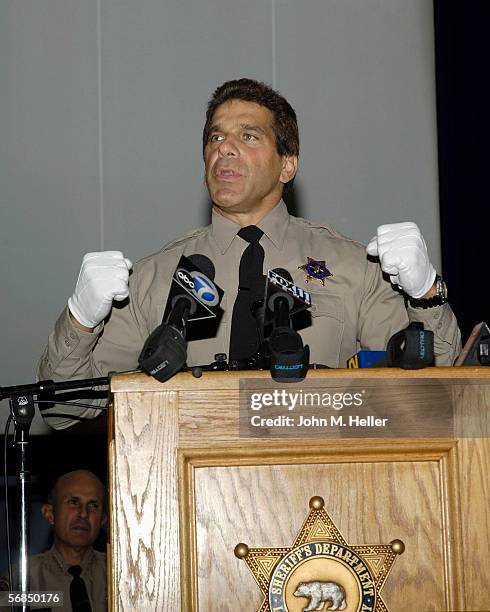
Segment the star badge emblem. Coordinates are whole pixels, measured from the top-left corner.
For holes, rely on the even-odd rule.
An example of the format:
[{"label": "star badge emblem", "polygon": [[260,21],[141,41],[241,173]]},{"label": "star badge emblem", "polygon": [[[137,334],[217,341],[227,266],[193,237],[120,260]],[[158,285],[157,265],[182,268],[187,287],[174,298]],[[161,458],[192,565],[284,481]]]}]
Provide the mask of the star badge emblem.
[{"label": "star badge emblem", "polygon": [[312,280],[319,282],[324,286],[325,284],[325,279],[333,275],[331,271],[327,268],[325,260],[316,260],[310,257],[307,257],[307,263],[303,265],[298,267],[300,269],[306,272],[306,283]]},{"label": "star badge emblem", "polygon": [[401,540],[393,540],[389,545],[349,545],[325,510],[323,498],[317,496],[310,499],[310,512],[292,546],[275,548],[251,548],[241,542],[235,548],[235,556],[244,560],[255,579],[264,597],[258,612],[298,612],[306,610],[342,610],[346,612],[389,612],[380,593],[396,557],[404,552],[405,546]]}]

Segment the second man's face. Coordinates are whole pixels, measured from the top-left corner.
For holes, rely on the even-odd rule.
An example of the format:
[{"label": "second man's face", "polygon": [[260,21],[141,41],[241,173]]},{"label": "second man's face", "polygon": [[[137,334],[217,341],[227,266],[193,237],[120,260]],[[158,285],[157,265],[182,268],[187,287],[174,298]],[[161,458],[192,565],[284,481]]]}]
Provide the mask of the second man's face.
[{"label": "second man's face", "polygon": [[98,536],[104,517],[103,507],[104,503],[103,497],[104,493],[101,483],[93,474],[86,472],[80,472],[64,476],[57,482],[56,499],[53,505],[47,503],[43,508],[44,518],[54,527],[54,541],[60,546],[78,548],[89,548]]},{"label": "second man's face", "polygon": [[293,177],[296,170],[296,158],[282,157],[277,153],[272,114],[268,109],[256,103],[239,100],[231,100],[218,107],[214,114],[208,140],[204,153],[206,182],[211,199],[217,208],[225,215],[259,213],[265,214],[275,206],[282,196],[283,185]]}]

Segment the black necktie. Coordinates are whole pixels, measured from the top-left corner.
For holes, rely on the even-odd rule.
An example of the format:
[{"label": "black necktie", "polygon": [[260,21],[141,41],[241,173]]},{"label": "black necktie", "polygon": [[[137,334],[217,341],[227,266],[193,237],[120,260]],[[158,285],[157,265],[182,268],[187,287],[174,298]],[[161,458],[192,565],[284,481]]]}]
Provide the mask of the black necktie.
[{"label": "black necktie", "polygon": [[264,251],[259,241],[264,232],[257,227],[253,225],[242,228],[237,235],[250,243],[243,253],[240,261],[238,294],[233,309],[230,342],[229,360],[246,359],[255,353],[259,347],[259,338],[256,320],[251,311],[251,290],[263,274]]},{"label": "black necktie", "polygon": [[73,576],[70,586],[70,599],[73,612],[92,612],[92,610],[84,580],[80,576],[82,569],[79,565],[74,565],[69,567],[67,571]]}]

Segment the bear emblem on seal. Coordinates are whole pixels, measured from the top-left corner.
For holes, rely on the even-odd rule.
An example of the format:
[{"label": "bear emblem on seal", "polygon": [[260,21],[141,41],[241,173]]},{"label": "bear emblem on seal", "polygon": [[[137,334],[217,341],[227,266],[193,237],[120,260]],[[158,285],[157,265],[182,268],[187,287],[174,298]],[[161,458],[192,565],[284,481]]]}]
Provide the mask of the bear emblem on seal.
[{"label": "bear emblem on seal", "polygon": [[329,611],[344,610],[347,606],[345,589],[342,586],[334,582],[314,581],[308,582],[299,582],[293,596],[300,597],[310,598],[309,605],[303,609],[303,612],[319,611],[323,610],[326,602],[330,602],[334,605],[327,610]]}]

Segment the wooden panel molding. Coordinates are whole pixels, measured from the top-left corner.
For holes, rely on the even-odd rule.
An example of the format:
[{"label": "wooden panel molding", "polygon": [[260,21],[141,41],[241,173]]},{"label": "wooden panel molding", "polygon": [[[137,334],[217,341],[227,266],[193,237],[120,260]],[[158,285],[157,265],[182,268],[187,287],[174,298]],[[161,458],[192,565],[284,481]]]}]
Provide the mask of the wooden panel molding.
[{"label": "wooden panel molding", "polygon": [[260,592],[244,565],[234,558],[233,548],[240,540],[254,546],[286,546],[291,544],[307,513],[309,497],[318,494],[325,498],[327,509],[346,539],[353,544],[386,543],[396,538],[402,539],[407,547],[404,555],[399,559],[383,591],[385,600],[393,612],[417,608],[425,594],[428,610],[462,609],[461,562],[458,552],[461,548],[460,519],[457,501],[458,477],[456,466],[457,442],[440,441],[432,449],[425,440],[388,449],[382,444],[359,439],[355,453],[339,444],[313,450],[302,447],[275,448],[273,452],[252,450],[244,456],[242,448],[198,449],[180,450],[178,454],[180,481],[180,516],[182,551],[182,609],[193,611],[212,610],[218,591],[226,602],[234,601],[237,608],[222,606],[222,610],[257,610],[260,603]]},{"label": "wooden panel molding", "polygon": [[[141,374],[118,375],[112,379],[113,404],[109,416],[110,505],[109,580],[109,609],[166,612],[256,612],[261,599],[259,590],[244,563],[233,556],[233,547],[241,540],[252,546],[290,546],[307,515],[310,496],[322,495],[328,513],[350,544],[388,543],[397,537],[405,542],[406,550],[398,559],[381,593],[391,612],[477,612],[489,611],[490,577],[487,566],[490,543],[490,436],[490,368],[430,368],[420,371],[374,370],[311,372],[308,378],[328,390],[350,385],[385,391],[385,405],[409,405],[412,388],[414,401],[422,406],[427,391],[428,407],[436,416],[448,401],[456,417],[455,435],[444,438],[255,438],[240,436],[240,373],[212,373],[198,379],[183,373],[163,385]],[[259,385],[269,385],[268,373],[254,373]]]}]

